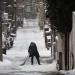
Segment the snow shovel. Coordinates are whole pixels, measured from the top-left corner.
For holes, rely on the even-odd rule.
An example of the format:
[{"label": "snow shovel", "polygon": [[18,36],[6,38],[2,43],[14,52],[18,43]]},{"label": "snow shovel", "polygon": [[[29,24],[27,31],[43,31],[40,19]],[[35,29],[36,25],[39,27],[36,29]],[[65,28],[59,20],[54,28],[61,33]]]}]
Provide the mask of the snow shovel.
[{"label": "snow shovel", "polygon": [[22,66],[26,63],[26,62],[29,57],[28,55],[22,64],[19,65]]}]

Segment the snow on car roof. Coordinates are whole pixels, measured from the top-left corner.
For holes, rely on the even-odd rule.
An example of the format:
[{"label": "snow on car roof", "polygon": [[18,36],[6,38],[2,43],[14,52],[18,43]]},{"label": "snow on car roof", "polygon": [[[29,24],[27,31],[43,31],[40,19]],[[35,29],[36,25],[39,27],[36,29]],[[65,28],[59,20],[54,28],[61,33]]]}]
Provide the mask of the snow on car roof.
[{"label": "snow on car roof", "polygon": [[45,25],[44,28],[49,28],[49,26],[47,25]]},{"label": "snow on car roof", "polygon": [[51,39],[51,36],[47,36],[47,39]]},{"label": "snow on car roof", "polygon": [[51,32],[51,31],[50,27],[48,31],[44,31],[47,33]]}]

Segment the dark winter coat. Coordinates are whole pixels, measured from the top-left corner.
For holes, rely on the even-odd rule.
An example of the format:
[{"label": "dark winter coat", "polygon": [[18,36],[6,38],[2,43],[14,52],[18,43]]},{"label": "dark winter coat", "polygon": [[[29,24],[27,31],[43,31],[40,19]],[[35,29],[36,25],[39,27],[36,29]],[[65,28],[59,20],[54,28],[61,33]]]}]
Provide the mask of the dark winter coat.
[{"label": "dark winter coat", "polygon": [[35,56],[39,57],[39,55],[36,44],[32,42],[31,43],[28,50],[29,54],[30,57]]}]

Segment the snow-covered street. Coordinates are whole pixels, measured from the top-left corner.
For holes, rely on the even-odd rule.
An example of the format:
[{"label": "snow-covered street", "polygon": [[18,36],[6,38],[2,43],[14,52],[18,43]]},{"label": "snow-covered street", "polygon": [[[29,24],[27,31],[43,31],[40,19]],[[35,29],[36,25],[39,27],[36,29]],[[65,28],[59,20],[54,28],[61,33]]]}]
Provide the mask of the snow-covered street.
[{"label": "snow-covered street", "polygon": [[[0,62],[0,75],[3,75],[1,74],[6,75],[60,75],[62,74],[58,74],[57,70],[56,69],[56,63],[51,56],[50,50],[48,50],[45,48],[44,35],[43,31],[41,30],[40,29],[38,25],[38,19],[33,20],[31,19],[27,20],[24,20],[24,23],[23,28],[19,27],[17,31],[17,35],[14,42],[13,48],[12,48],[9,50],[7,50],[7,54],[5,55],[3,55],[3,57],[4,61],[2,62]],[[31,41],[32,43],[32,41],[36,43],[40,56],[40,59],[41,65],[38,65],[36,60],[34,57],[34,65],[31,65],[31,63],[30,58],[28,58],[25,64],[26,65],[21,66],[21,65],[24,61],[28,55],[28,48],[30,44]]]}]

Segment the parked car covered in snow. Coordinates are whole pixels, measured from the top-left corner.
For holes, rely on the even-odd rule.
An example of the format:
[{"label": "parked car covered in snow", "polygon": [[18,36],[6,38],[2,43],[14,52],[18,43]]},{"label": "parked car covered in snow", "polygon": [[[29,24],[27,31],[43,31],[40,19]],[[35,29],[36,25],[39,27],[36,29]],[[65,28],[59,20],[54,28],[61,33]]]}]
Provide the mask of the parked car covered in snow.
[{"label": "parked car covered in snow", "polygon": [[14,33],[10,33],[11,38],[12,37],[16,37],[16,34]]},{"label": "parked car covered in snow", "polygon": [[46,48],[49,50],[51,46],[51,36],[49,35],[50,36],[46,36],[45,39]]},{"label": "parked car covered in snow", "polygon": [[48,47],[51,47],[51,36],[47,36],[47,43]]},{"label": "parked car covered in snow", "polygon": [[10,36],[6,39],[6,45],[7,49],[10,49],[13,45],[14,38]]},{"label": "parked car covered in snow", "polygon": [[44,30],[44,32],[45,36],[50,35],[51,30],[49,26],[47,25],[45,25]]},{"label": "parked car covered in snow", "polygon": [[11,48],[12,46],[13,48],[14,37],[10,36],[6,37],[6,35],[3,31],[2,34],[2,49],[5,50],[6,48],[6,50]]},{"label": "parked car covered in snow", "polygon": [[51,28],[47,25],[45,25],[44,30],[45,42],[46,47],[48,50],[51,46]]}]

